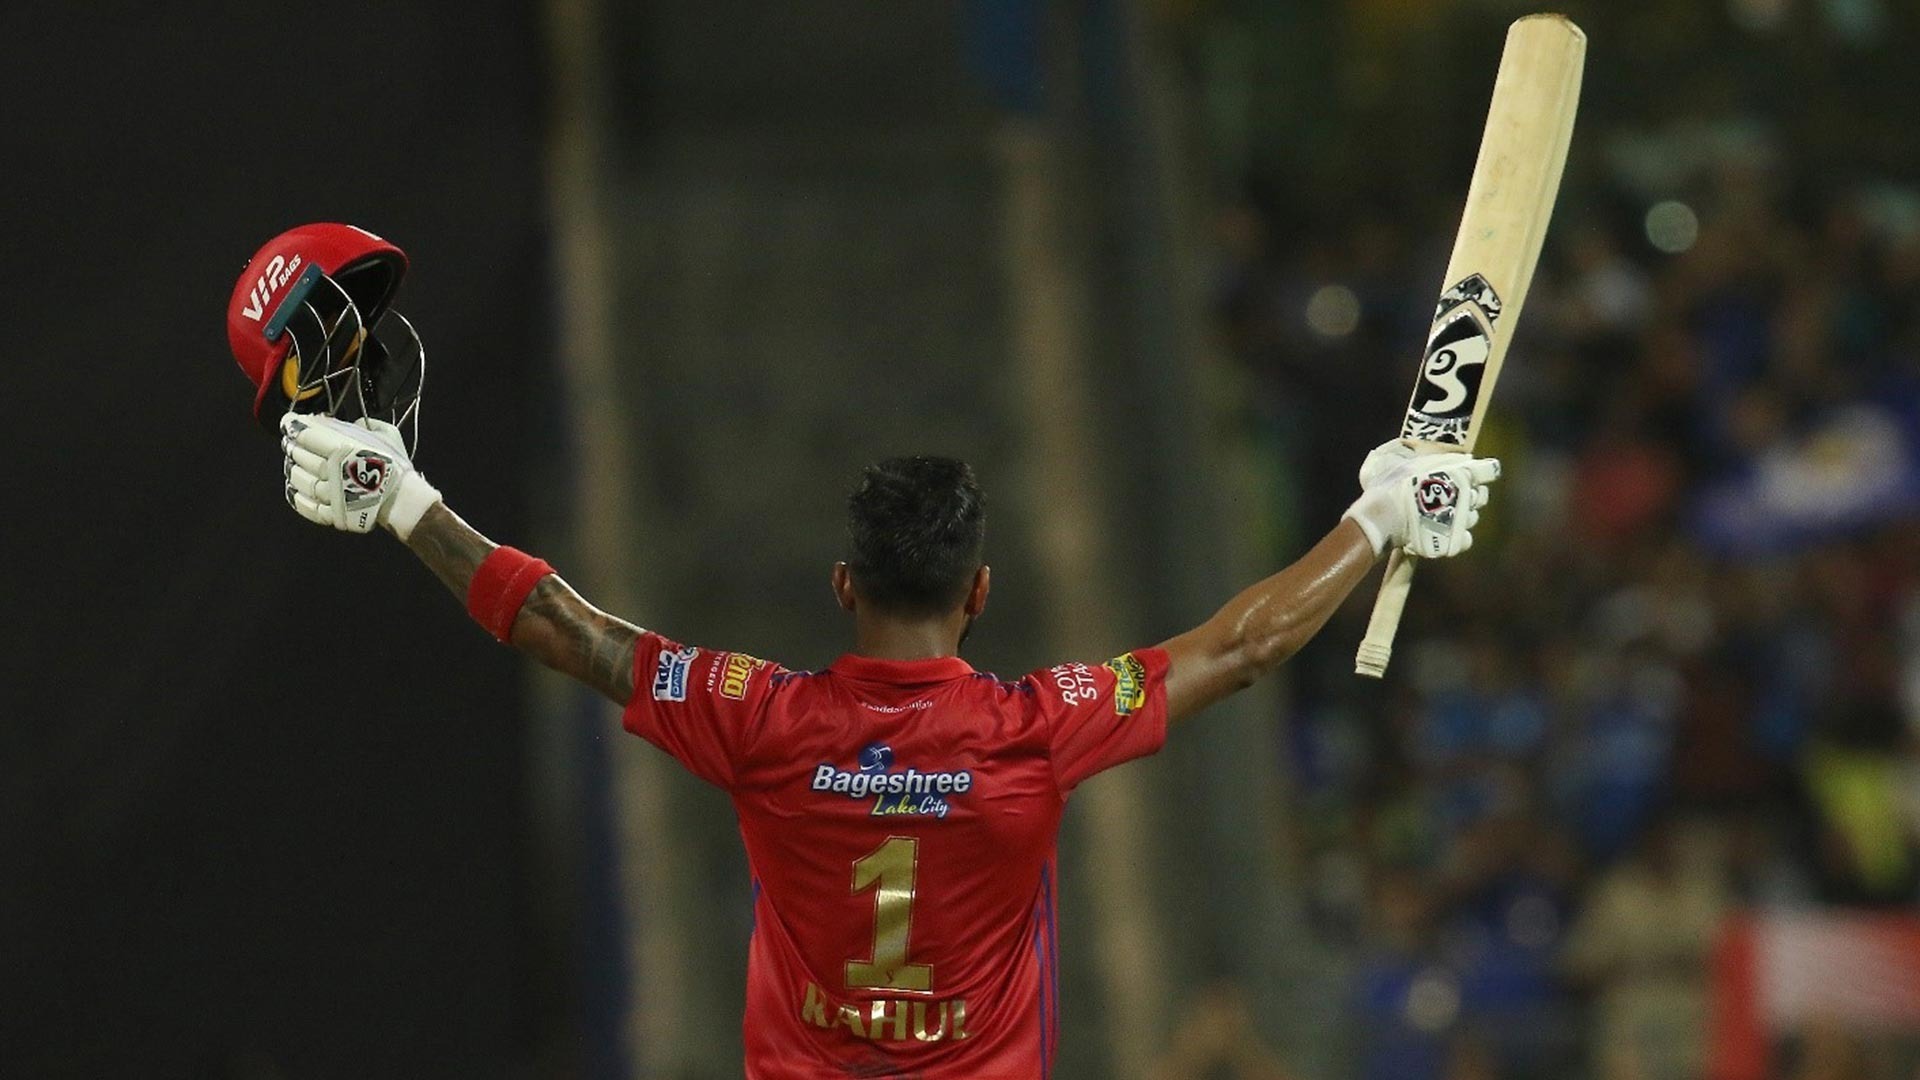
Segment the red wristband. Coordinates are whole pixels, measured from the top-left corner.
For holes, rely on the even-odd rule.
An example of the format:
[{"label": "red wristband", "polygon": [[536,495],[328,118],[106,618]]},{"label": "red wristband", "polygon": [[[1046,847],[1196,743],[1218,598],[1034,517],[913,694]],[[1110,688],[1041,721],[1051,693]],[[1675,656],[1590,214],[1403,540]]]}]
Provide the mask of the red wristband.
[{"label": "red wristband", "polygon": [[483,561],[472,577],[468,590],[467,605],[469,614],[502,643],[509,641],[514,622],[527,597],[542,579],[554,571],[550,564],[512,547],[501,546],[495,548]]}]

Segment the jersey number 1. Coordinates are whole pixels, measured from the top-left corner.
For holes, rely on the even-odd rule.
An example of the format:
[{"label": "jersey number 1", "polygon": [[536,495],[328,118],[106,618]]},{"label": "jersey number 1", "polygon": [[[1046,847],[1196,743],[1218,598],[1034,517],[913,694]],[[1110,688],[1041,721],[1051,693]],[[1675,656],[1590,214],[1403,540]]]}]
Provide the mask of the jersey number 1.
[{"label": "jersey number 1", "polygon": [[918,838],[890,837],[875,850],[853,863],[852,891],[855,895],[875,887],[875,912],[873,949],[871,961],[848,960],[845,965],[845,980],[849,989],[931,992],[932,965],[908,963],[907,955],[916,885]]}]

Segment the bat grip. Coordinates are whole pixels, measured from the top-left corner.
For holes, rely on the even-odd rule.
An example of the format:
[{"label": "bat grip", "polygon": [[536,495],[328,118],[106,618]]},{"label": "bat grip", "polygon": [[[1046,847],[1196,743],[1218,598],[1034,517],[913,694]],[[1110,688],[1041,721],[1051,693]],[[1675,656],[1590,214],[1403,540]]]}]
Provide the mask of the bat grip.
[{"label": "bat grip", "polygon": [[1383,677],[1392,654],[1394,639],[1410,589],[1416,560],[1406,555],[1402,549],[1395,548],[1390,554],[1365,635],[1356,653],[1355,668],[1357,674],[1377,679]]}]

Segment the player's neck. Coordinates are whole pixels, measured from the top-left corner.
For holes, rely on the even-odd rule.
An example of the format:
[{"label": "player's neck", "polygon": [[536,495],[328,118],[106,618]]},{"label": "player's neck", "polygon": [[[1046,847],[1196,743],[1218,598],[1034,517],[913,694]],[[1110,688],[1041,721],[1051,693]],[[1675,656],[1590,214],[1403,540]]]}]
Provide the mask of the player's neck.
[{"label": "player's neck", "polygon": [[869,613],[855,613],[855,653],[860,656],[888,660],[914,660],[956,656],[965,628],[965,618],[944,618],[924,620],[905,620]]}]

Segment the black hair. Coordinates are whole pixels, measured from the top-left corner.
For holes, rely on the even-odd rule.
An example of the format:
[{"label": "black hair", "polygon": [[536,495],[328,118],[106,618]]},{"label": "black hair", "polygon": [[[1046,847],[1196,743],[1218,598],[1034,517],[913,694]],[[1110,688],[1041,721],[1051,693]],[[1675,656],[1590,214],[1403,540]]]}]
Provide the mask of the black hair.
[{"label": "black hair", "polygon": [[968,464],[944,457],[914,456],[889,459],[864,468],[860,483],[848,498],[848,568],[862,599],[880,610],[904,616],[934,616],[950,612],[963,602],[984,557],[985,499]]}]

